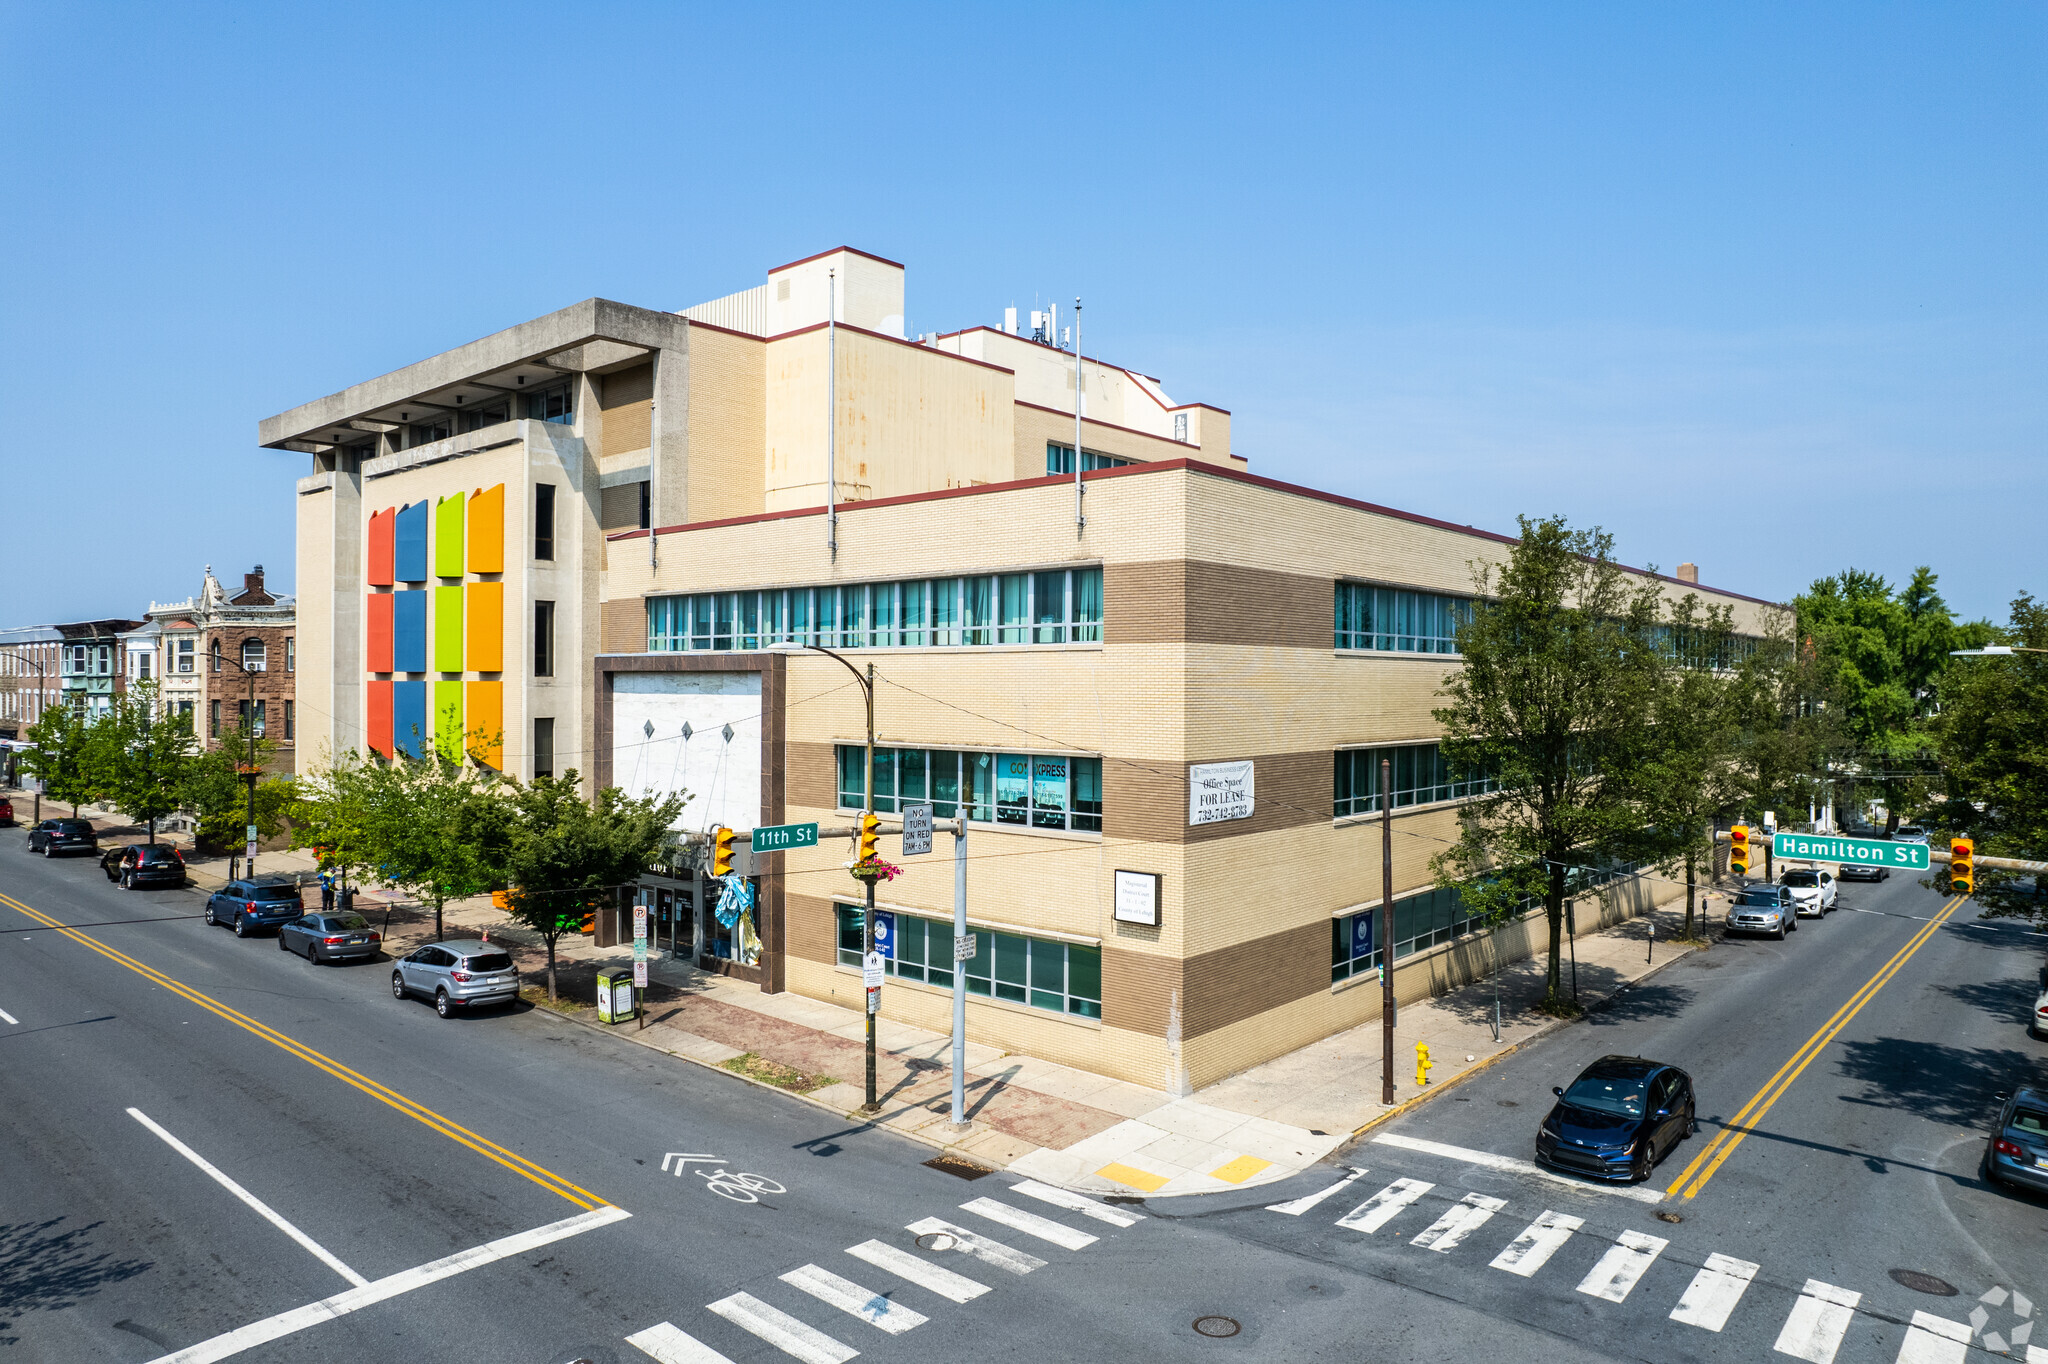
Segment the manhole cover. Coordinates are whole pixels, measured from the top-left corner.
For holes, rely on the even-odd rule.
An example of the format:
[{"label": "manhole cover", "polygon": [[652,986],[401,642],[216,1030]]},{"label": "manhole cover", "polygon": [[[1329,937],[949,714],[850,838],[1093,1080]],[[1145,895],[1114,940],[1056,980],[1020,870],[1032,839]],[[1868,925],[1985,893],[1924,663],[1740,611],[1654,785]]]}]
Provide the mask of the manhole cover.
[{"label": "manhole cover", "polygon": [[1211,1315],[1198,1318],[1193,1322],[1193,1328],[1198,1334],[1213,1338],[1226,1338],[1234,1336],[1240,1332],[1241,1326],[1237,1320],[1225,1316]]},{"label": "manhole cover", "polygon": [[1955,1286],[1937,1277],[1918,1271],[1894,1268],[1888,1271],[1890,1278],[1900,1285],[1924,1294],[1947,1297],[1957,1296],[1959,1291]]},{"label": "manhole cover", "polygon": [[947,1173],[966,1180],[976,1180],[994,1172],[993,1168],[956,1155],[944,1154],[922,1163],[927,1167]]},{"label": "manhole cover", "polygon": [[936,1252],[950,1251],[956,1247],[958,1241],[951,1234],[942,1232],[933,1232],[920,1235],[915,1240],[919,1249]]}]

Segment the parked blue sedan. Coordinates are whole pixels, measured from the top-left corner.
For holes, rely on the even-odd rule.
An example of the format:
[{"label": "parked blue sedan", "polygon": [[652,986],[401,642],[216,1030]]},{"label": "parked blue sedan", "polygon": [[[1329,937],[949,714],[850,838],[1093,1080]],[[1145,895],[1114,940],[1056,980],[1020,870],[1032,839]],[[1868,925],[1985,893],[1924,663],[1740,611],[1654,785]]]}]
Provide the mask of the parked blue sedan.
[{"label": "parked blue sedan", "polygon": [[300,890],[296,883],[238,880],[229,883],[208,898],[203,918],[208,925],[230,924],[239,938],[261,929],[273,929],[302,916]]}]

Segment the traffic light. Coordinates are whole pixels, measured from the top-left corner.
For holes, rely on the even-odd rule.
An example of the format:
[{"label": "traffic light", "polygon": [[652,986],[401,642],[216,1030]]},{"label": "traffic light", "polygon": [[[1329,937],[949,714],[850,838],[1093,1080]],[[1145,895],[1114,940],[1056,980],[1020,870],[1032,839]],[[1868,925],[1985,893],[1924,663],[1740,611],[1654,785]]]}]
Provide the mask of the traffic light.
[{"label": "traffic light", "polygon": [[878,854],[878,833],[881,820],[872,812],[864,812],[860,822],[857,861],[863,862],[875,859]]},{"label": "traffic light", "polygon": [[1749,871],[1751,850],[1749,840],[1750,828],[1745,825],[1736,825],[1730,829],[1730,867],[1732,871],[1745,874]]},{"label": "traffic light", "polygon": [[1952,892],[1966,895],[1972,893],[1974,887],[1973,840],[1966,838],[1951,839],[1951,857],[1949,871],[1950,887]]},{"label": "traffic light", "polygon": [[713,861],[711,874],[712,878],[722,878],[731,875],[733,867],[733,848],[735,833],[731,828],[719,827],[713,831]]}]

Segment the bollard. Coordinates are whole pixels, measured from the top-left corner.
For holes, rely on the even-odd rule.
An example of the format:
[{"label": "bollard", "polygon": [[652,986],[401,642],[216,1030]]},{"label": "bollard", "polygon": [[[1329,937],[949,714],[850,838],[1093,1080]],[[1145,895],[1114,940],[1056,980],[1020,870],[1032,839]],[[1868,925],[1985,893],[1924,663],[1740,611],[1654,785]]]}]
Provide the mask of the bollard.
[{"label": "bollard", "polygon": [[1416,1045],[1417,1060],[1416,1065],[1416,1086],[1425,1088],[1428,1083],[1428,1072],[1432,1067],[1428,1044],[1419,1041]]}]

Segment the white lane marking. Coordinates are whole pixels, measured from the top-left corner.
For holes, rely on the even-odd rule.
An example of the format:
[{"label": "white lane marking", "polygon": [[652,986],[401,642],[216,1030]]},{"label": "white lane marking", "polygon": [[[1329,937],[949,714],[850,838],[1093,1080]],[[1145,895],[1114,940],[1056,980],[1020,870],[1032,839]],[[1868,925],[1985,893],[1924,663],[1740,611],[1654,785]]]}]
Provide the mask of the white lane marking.
[{"label": "white lane marking", "polygon": [[1617,1238],[1616,1242],[1578,1285],[1576,1291],[1617,1303],[1623,1302],[1635,1285],[1669,1243],[1664,1239],[1625,1229]]},{"label": "white lane marking", "polygon": [[1688,1287],[1679,1304],[1668,1314],[1671,1320],[1717,1332],[1721,1331],[1758,1270],[1759,1265],[1716,1253],[1709,1256]]},{"label": "white lane marking", "polygon": [[1860,1301],[1861,1294],[1809,1278],[1776,1339],[1774,1351],[1816,1364],[1831,1364],[1853,1318],[1853,1310]]},{"label": "white lane marking", "polygon": [[2048,1348],[2028,1344],[2026,1348],[2026,1364],[2048,1364]]},{"label": "white lane marking", "polygon": [[1093,1219],[1117,1226],[1127,1228],[1144,1219],[1142,1215],[1096,1201],[1083,1195],[1030,1180],[1024,1180],[1010,1187],[1013,1192],[1029,1196],[1052,1205],[1079,1212]]},{"label": "white lane marking", "polygon": [[1368,1172],[1365,1168],[1353,1168],[1348,1175],[1321,1190],[1284,1203],[1268,1206],[1266,1210],[1297,1216],[1312,1209],[1327,1198],[1350,1184]]},{"label": "white lane marking", "polygon": [[1490,1262],[1490,1266],[1525,1278],[1533,1277],[1584,1223],[1580,1218],[1547,1210],[1526,1228],[1514,1241]]},{"label": "white lane marking", "polygon": [[731,1360],[666,1321],[626,1338],[626,1343],[634,1346],[661,1364],[732,1364]]},{"label": "white lane marking", "polygon": [[1012,1207],[983,1196],[961,1205],[962,1209],[1067,1249],[1077,1251],[1095,1243],[1098,1238],[1093,1235],[1026,1211]]},{"label": "white lane marking", "polygon": [[927,1317],[811,1263],[779,1276],[781,1280],[825,1302],[892,1334],[900,1334],[927,1322]]},{"label": "white lane marking", "polygon": [[1650,1204],[1661,1203],[1665,1198],[1664,1191],[1642,1186],[1615,1186],[1574,1178],[1548,1170],[1530,1161],[1389,1133],[1373,1138],[1376,1143],[1462,1161],[1467,1164],[1504,1172],[1533,1176],[1566,1186],[1587,1194],[1619,1197]]},{"label": "white lane marking", "polygon": [[1375,1232],[1388,1221],[1435,1186],[1431,1183],[1402,1178],[1387,1186],[1337,1221],[1336,1225],[1369,1234]]},{"label": "white lane marking", "polygon": [[847,1249],[846,1253],[949,1300],[963,1304],[991,1290],[987,1285],[921,1259],[899,1248],[877,1240],[870,1240]]},{"label": "white lane marking", "polygon": [[357,1288],[367,1287],[371,1283],[199,1154],[138,1109],[131,1107],[125,1111],[132,1117],[209,1176]]},{"label": "white lane marking", "polygon": [[1969,1352],[1972,1330],[1968,1324],[1956,1322],[1916,1310],[1897,1357],[1897,1364],[1964,1364]]},{"label": "white lane marking", "polygon": [[943,1233],[952,1237],[955,1244],[943,1248],[970,1254],[986,1263],[1019,1275],[1026,1274],[1048,1263],[1041,1259],[937,1218],[926,1218],[908,1226],[907,1230],[920,1236],[933,1233]]},{"label": "white lane marking", "polygon": [[1428,1228],[1413,1238],[1412,1244],[1439,1252],[1448,1252],[1505,1206],[1506,1200],[1470,1192]]},{"label": "white lane marking", "polygon": [[249,1349],[473,1269],[632,1216],[623,1209],[607,1205],[561,1221],[481,1245],[249,1325],[150,1362],[154,1364],[213,1364]]},{"label": "white lane marking", "polygon": [[19,1025],[18,1020],[4,1010],[0,1010],[0,1020],[4,1020],[9,1025]]},{"label": "white lane marking", "polygon": [[740,1292],[708,1305],[708,1310],[723,1317],[806,1364],[844,1364],[858,1355],[859,1351],[809,1326],[800,1320],[745,1292]]}]

